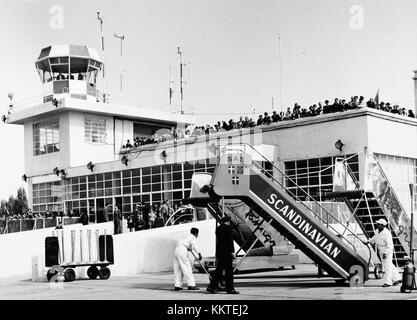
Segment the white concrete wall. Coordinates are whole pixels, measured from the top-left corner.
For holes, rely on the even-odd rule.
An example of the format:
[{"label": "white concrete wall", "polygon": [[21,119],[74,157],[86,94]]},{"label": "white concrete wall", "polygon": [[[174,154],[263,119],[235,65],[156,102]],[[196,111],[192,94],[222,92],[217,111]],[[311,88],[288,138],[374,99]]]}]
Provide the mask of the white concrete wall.
[{"label": "white concrete wall", "polygon": [[[401,121],[388,121],[382,118],[372,117],[368,117],[368,129],[369,151],[371,152],[417,159],[417,125],[416,121],[411,121],[405,122]],[[400,116],[394,116],[399,120],[403,120],[404,117]]]},{"label": "white concrete wall", "polygon": [[[69,118],[68,114],[61,114],[51,117],[37,118],[24,124],[24,142],[25,170],[25,174],[30,177],[34,175],[40,175],[52,173],[52,169],[56,167],[60,168],[67,168],[70,164],[70,152],[69,143],[70,139],[69,130]],[[54,118],[59,118],[59,133],[60,151],[57,152],[34,156],[33,151],[33,124],[35,123]]]},{"label": "white concrete wall", "polygon": [[[53,228],[48,228],[31,231],[20,232],[0,235],[0,255],[1,259],[0,268],[0,278],[15,276],[21,276],[24,278],[30,278],[32,271],[32,259],[35,257],[40,257],[40,262],[44,265],[45,238],[48,236],[52,236],[53,231],[58,232]],[[103,224],[90,225],[85,227],[80,224],[70,225],[64,226],[65,235],[64,244],[67,251],[70,252],[70,240],[71,234],[70,230],[91,229],[96,230],[98,228],[103,235],[106,228],[108,234],[113,234],[113,227],[112,223],[101,223]]]},{"label": "white concrete wall", "polygon": [[[197,245],[204,256],[215,256],[215,219],[137,232],[119,234],[113,237],[114,245],[114,254],[115,264],[110,267],[113,276],[126,276],[144,272],[159,272],[172,270],[172,259],[176,243],[180,238],[189,233],[192,227],[199,228],[200,234],[197,240]],[[22,279],[45,280],[45,276],[48,269],[44,266],[45,256],[45,237],[51,236],[53,231],[57,233],[61,244],[61,230],[54,230],[54,228],[48,228],[39,230],[8,234],[0,236],[0,278],[15,277]],[[100,234],[104,234],[105,229],[108,235],[113,233],[113,222],[84,226],[80,224],[64,226],[65,263],[72,261],[71,246],[71,230],[76,230],[75,237],[74,261],[89,261],[87,230],[90,229],[92,233],[91,252],[91,260],[97,260],[97,246],[95,240],[95,230],[100,230]],[[76,276],[85,278],[87,267],[76,268]],[[83,259],[80,258],[80,230],[82,230],[83,238]]]},{"label": "white concrete wall", "polygon": [[132,275],[144,272],[153,272],[172,271],[173,255],[177,241],[189,233],[192,227],[196,227],[200,230],[197,245],[203,256],[215,256],[215,220],[211,219],[204,221],[173,226],[123,234],[115,236],[115,265],[111,268],[112,274],[120,276],[127,275]]},{"label": "white concrete wall", "polygon": [[[85,166],[90,160],[94,163],[98,162],[111,161],[115,159],[114,151],[113,118],[108,116],[92,115],[74,112],[70,112],[69,115],[70,130],[69,128],[70,139],[69,143],[70,155],[70,161],[69,166],[73,167],[76,166]],[[93,118],[102,119],[106,120],[106,144],[93,144],[85,141],[84,130],[84,120],[86,116]]]}]

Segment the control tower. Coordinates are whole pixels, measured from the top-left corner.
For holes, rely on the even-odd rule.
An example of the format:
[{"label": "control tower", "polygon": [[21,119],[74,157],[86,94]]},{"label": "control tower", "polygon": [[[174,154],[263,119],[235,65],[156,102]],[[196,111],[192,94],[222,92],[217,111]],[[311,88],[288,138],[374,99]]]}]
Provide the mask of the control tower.
[{"label": "control tower", "polygon": [[178,126],[183,127],[193,122],[191,116],[170,112],[168,107],[164,110],[142,105],[133,99],[127,99],[99,92],[100,82],[98,75],[103,66],[101,59],[95,50],[86,46],[76,45],[52,45],[42,49],[35,63],[36,69],[44,88],[39,96],[19,102],[11,102],[8,113],[2,117],[6,123],[24,126],[25,175],[28,183],[28,201],[34,212],[65,210],[64,201],[69,193],[65,188],[73,177],[92,175],[92,167],[86,164],[94,164],[94,173],[122,170],[126,169],[126,162],[122,163],[121,151],[129,138],[131,142],[136,137],[148,138],[160,130],[169,131]]},{"label": "control tower", "polygon": [[43,102],[52,101],[54,97],[58,99],[68,95],[78,99],[90,101],[95,101],[100,95],[97,90],[97,76],[103,65],[97,52],[93,49],[86,46],[72,45],[54,45],[42,49],[40,54],[35,64],[41,80],[43,84]]}]

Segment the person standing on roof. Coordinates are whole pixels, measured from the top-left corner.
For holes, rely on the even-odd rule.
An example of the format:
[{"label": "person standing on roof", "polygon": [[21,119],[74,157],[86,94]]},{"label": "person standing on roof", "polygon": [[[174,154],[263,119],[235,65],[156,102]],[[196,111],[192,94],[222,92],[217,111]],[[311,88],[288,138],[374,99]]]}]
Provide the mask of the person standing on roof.
[{"label": "person standing on roof", "polygon": [[397,285],[402,282],[401,277],[397,269],[392,262],[394,246],[393,245],[393,241],[391,233],[387,228],[387,221],[382,218],[376,221],[377,229],[373,237],[368,240],[370,241],[365,241],[365,243],[370,243],[375,244],[379,253],[385,271],[384,278],[384,283],[382,287],[388,287],[392,285]]},{"label": "person standing on roof", "polygon": [[196,286],[191,264],[188,255],[190,251],[197,253],[200,261],[202,260],[202,256],[198,249],[196,245],[196,240],[199,234],[199,229],[195,228],[191,228],[190,234],[183,238],[179,241],[176,248],[174,252],[174,257],[173,262],[175,283],[174,288],[177,291],[182,290],[183,280],[187,281],[188,290],[200,290]]}]

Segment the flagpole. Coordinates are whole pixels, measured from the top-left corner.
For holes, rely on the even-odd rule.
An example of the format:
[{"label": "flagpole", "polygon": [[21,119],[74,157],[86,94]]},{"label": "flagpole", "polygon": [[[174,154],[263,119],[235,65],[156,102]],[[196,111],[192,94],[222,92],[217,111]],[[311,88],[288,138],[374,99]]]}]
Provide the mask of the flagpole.
[{"label": "flagpole", "polygon": [[282,100],[282,69],[281,52],[281,36],[280,32],[278,36],[279,44],[279,68],[280,86],[280,106],[281,112],[283,111],[282,108],[283,107],[282,102],[283,98]]}]

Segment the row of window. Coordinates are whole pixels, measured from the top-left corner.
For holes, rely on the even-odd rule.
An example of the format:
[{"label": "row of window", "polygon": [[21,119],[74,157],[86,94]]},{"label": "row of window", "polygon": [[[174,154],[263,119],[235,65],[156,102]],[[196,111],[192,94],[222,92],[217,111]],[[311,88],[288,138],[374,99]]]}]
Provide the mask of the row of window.
[{"label": "row of window", "polygon": [[[334,165],[337,159],[342,157],[323,157],[304,160],[291,161],[285,162],[285,173],[287,177],[285,180],[285,185],[295,197],[305,199],[307,193],[316,200],[319,201],[321,196],[324,192],[332,191],[333,187],[333,181]],[[359,160],[358,155],[346,155],[341,158],[346,159],[357,180],[359,180]]]},{"label": "row of window", "polygon": [[[35,156],[52,153],[60,151],[59,122],[60,119],[56,118],[36,123],[33,124],[33,155]],[[98,119],[87,117],[84,120],[84,136],[86,142],[96,144],[106,144],[106,119]]]},{"label": "row of window", "polygon": [[71,208],[84,208],[87,199],[138,196],[148,198],[150,202],[159,202],[162,198],[162,193],[183,199],[184,195],[183,190],[189,190],[191,187],[191,180],[194,172],[213,172],[215,167],[210,160],[206,160],[204,163],[194,162],[179,164],[149,167],[138,169],[127,170],[97,174],[94,174],[66,179],[61,182],[46,183],[33,185],[33,194],[34,212],[41,211],[40,207],[45,205],[50,206],[57,202],[61,203],[65,202],[66,206],[70,204]]}]

